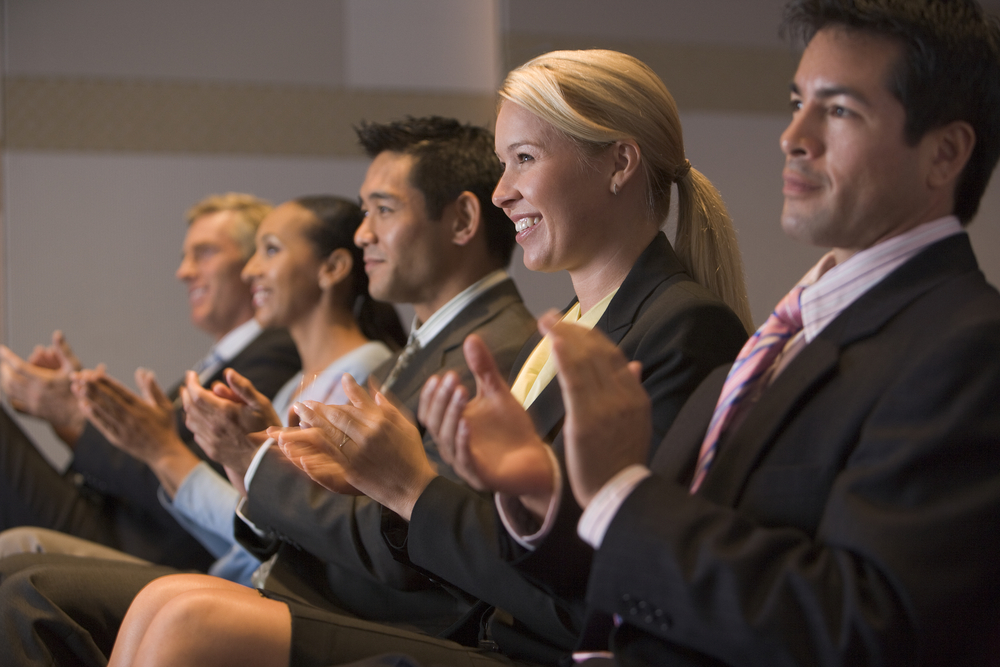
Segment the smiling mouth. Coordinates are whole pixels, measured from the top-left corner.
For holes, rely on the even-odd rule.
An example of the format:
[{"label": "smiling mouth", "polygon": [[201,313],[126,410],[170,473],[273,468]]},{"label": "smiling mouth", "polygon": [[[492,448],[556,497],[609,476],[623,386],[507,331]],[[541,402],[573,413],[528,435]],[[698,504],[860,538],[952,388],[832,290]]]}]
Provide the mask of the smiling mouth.
[{"label": "smiling mouth", "polygon": [[262,288],[258,288],[253,290],[252,294],[253,306],[260,308],[266,300],[268,295],[268,291]]},{"label": "smiling mouth", "polygon": [[523,218],[515,222],[515,226],[516,232],[520,232],[533,227],[540,223],[541,217]]},{"label": "smiling mouth", "polygon": [[208,287],[198,287],[190,289],[188,296],[190,302],[196,302],[202,299],[206,295],[208,291]]}]

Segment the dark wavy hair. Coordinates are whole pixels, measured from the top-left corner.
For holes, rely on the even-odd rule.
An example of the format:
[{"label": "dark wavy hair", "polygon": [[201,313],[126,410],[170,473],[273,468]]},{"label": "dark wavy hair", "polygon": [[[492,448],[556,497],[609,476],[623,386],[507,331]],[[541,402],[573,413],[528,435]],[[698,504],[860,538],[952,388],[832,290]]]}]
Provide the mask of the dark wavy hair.
[{"label": "dark wavy hair", "polygon": [[353,262],[351,279],[353,314],[363,334],[369,339],[382,341],[395,349],[401,349],[407,338],[394,307],[390,304],[374,300],[368,293],[368,281],[361,249],[354,244],[353,237],[363,218],[363,213],[357,204],[346,199],[327,195],[312,195],[293,199],[294,203],[311,212],[319,222],[308,229],[305,236],[311,242],[318,257],[325,258],[339,248],[348,249],[352,254]]},{"label": "dark wavy hair", "polygon": [[955,194],[954,213],[965,225],[973,218],[1000,155],[1000,31],[996,18],[986,15],[976,0],[794,0],[785,7],[782,33],[805,44],[821,29],[835,27],[859,31],[896,40],[903,48],[903,54],[887,82],[890,92],[900,100],[906,112],[906,140],[915,145],[928,131],[958,120],[969,122],[975,133],[974,150],[958,181]]},{"label": "dark wavy hair", "polygon": [[410,176],[411,184],[424,195],[428,217],[433,220],[439,219],[445,206],[456,200],[463,191],[470,191],[479,200],[484,226],[485,238],[490,255],[504,266],[509,265],[515,242],[515,228],[502,210],[492,204],[492,194],[502,173],[495,151],[493,134],[484,128],[437,116],[430,116],[385,123],[362,122],[356,129],[359,140],[367,155],[373,158],[386,150],[412,156],[414,161]]}]

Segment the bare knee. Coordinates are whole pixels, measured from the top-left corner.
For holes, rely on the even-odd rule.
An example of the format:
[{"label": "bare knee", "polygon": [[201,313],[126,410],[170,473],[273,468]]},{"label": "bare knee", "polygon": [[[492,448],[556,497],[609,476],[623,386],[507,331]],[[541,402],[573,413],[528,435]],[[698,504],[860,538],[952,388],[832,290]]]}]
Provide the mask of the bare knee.
[{"label": "bare knee", "polygon": [[204,590],[233,589],[252,591],[240,585],[207,575],[191,574],[176,574],[161,577],[154,580],[144,587],[135,599],[135,604],[148,608],[159,609],[172,599],[187,592]]},{"label": "bare knee", "polygon": [[156,614],[142,639],[135,665],[162,667],[198,664],[287,666],[290,644],[290,618],[285,605],[257,597],[257,592],[243,588],[250,596],[235,590],[224,591],[203,588],[177,593]]}]

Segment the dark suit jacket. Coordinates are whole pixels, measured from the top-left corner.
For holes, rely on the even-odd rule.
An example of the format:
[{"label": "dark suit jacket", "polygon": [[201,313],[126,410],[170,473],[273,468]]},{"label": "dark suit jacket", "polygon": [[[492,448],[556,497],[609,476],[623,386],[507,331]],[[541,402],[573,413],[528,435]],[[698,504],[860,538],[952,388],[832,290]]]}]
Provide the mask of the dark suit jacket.
[{"label": "dark suit jacket", "polygon": [[[850,306],[793,359],[736,429],[724,435],[716,460],[698,494],[691,496],[686,489],[695,457],[723,383],[726,368],[709,377],[683,409],[653,463],[655,475],[638,486],[615,517],[594,560],[587,597],[596,613],[618,614],[626,620],[613,639],[620,664],[845,665],[932,665],[995,664],[1000,651],[1000,407],[1000,297],[979,272],[965,235],[940,241],[915,257]],[[560,544],[548,542],[534,554],[535,566],[569,557]]]},{"label": "dark suit jacket", "polygon": [[[112,513],[121,539],[120,549],[153,561],[182,568],[206,568],[214,559],[161,506],[157,497],[158,481],[154,473],[143,463],[109,443],[98,430],[88,423],[75,448],[71,469],[82,476],[87,487],[105,498],[108,511]],[[295,345],[285,329],[267,329],[247,345],[226,367],[234,369],[251,380],[257,389],[270,398],[301,366]],[[185,425],[183,410],[177,409],[176,416],[178,431],[183,441],[202,459],[208,460]],[[209,379],[206,386],[223,379],[224,367]],[[180,382],[170,390],[170,397],[175,399],[181,387]]]},{"label": "dark suit jacket", "polygon": [[[244,513],[269,535],[264,540],[253,534],[239,518],[235,523],[238,539],[262,558],[278,551],[278,557],[267,583],[267,589],[290,594],[326,608],[337,609],[365,618],[403,623],[436,633],[449,625],[470,606],[468,601],[450,594],[394,560],[382,541],[380,528],[381,506],[364,497],[343,496],[329,491],[315,483],[287,461],[277,448],[266,453],[253,479]],[[432,342],[417,352],[397,378],[392,390],[396,398],[415,414],[422,385],[429,375],[455,369],[464,384],[474,391],[474,381],[465,364],[462,343],[471,332],[480,335],[496,357],[499,367],[507,373],[527,337],[535,330],[535,321],[524,306],[513,282],[507,279],[486,292],[466,307]],[[436,448],[428,435],[424,444],[432,458],[437,458]],[[396,360],[375,371],[378,378],[386,376]]]},{"label": "dark suit jacket", "polygon": [[[498,523],[491,498],[484,498],[461,485],[440,477],[431,484],[416,504],[409,525],[389,517],[384,526],[387,539],[396,547],[397,557],[514,616],[513,623],[495,618],[490,633],[506,654],[548,663],[575,646],[584,620],[583,582],[566,586],[559,582],[579,580],[588,569],[589,561],[551,563],[549,574],[555,585],[540,589],[527,582],[507,560],[518,555],[518,548],[498,537]],[[654,441],[657,445],[689,395],[711,369],[734,358],[745,341],[747,333],[731,310],[688,276],[662,233],[641,255],[595,328],[605,333],[631,359],[643,362],[642,382],[653,403]],[[552,381],[528,409],[540,434],[561,454],[564,410],[558,382]],[[561,537],[583,546],[568,521]],[[563,500],[569,512],[580,512],[570,495]],[[538,338],[527,343],[520,359],[525,360]],[[471,631],[467,628],[454,638],[466,642]],[[577,571],[575,577],[566,572],[569,565]]]}]

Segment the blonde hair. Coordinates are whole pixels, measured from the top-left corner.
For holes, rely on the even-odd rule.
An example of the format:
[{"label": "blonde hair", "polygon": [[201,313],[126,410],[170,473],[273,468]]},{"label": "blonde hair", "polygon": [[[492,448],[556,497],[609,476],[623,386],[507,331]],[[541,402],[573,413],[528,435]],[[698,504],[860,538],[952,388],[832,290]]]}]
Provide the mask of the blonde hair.
[{"label": "blonde hair", "polygon": [[189,226],[197,219],[205,216],[224,211],[231,211],[236,215],[238,223],[232,230],[232,238],[240,247],[245,259],[249,259],[255,251],[255,236],[257,228],[262,220],[272,209],[271,203],[249,194],[230,192],[228,193],[211,195],[200,201],[190,208],[186,213],[186,219]]},{"label": "blonde hair", "polygon": [[678,184],[678,218],[674,249],[690,275],[726,303],[735,312],[749,332],[754,329],[747,299],[741,258],[734,229],[721,197],[710,181],[685,159],[681,126],[675,102],[663,82],[648,66],[632,56],[610,50],[586,50],[578,51],[554,51],[535,58],[509,73],[499,91],[500,100],[515,102],[556,127],[586,150],[594,151],[625,138],[639,144],[650,215],[656,221],[665,222],[670,206],[671,184]]}]

